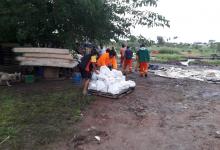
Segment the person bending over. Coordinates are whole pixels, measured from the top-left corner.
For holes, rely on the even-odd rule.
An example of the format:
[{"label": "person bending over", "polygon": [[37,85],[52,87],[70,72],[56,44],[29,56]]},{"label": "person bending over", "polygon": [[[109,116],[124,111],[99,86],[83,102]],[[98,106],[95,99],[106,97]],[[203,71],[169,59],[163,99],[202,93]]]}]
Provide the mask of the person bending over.
[{"label": "person bending over", "polygon": [[98,55],[99,55],[94,46],[93,49],[92,49],[90,54],[88,54],[84,55],[82,59],[81,60],[81,64],[80,62],[79,67],[83,81],[83,95],[87,95],[88,91],[88,88],[90,80],[92,76],[93,71],[94,72],[98,74],[100,72],[98,72],[96,67],[97,59]]}]

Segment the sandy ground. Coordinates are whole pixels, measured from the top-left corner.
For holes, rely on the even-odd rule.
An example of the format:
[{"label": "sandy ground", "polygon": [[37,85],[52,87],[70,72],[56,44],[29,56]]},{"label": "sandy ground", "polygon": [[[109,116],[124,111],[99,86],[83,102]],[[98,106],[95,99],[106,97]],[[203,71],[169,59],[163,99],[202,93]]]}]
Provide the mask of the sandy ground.
[{"label": "sandy ground", "polygon": [[[71,138],[48,146],[47,149],[68,150],[152,150],[220,150],[220,136],[215,132],[220,130],[220,84],[213,84],[191,80],[182,80],[162,78],[151,74],[148,78],[141,78],[134,74],[129,76],[129,78],[137,82],[137,86],[134,92],[118,100],[114,100],[105,98],[98,97],[83,113],[83,119],[76,126],[77,135],[75,135]],[[95,139],[95,136],[100,136],[100,142]]]}]

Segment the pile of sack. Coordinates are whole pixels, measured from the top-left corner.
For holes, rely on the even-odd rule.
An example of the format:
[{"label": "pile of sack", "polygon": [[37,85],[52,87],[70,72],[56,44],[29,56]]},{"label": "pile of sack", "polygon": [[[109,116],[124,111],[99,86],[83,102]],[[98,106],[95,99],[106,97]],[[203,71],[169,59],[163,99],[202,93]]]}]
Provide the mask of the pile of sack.
[{"label": "pile of sack", "polygon": [[130,80],[128,81],[126,81],[126,77],[121,73],[123,72],[114,69],[110,70],[108,67],[104,66],[103,65],[100,69],[100,70],[99,74],[93,73],[91,83],[90,81],[89,88],[87,89],[91,90],[100,91],[100,92],[109,93],[114,95],[116,94],[120,94],[121,92],[130,88],[133,88],[137,85],[136,84],[135,82]]}]

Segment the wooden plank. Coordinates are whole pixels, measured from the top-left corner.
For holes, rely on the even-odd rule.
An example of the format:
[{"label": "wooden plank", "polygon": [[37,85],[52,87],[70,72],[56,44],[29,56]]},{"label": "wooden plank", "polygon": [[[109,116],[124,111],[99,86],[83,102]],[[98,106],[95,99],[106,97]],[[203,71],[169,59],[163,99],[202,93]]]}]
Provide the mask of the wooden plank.
[{"label": "wooden plank", "polygon": [[35,48],[32,47],[28,48],[14,48],[13,51],[17,53],[44,53],[59,54],[70,54],[69,50],[68,49],[64,49],[48,48]]},{"label": "wooden plank", "polygon": [[51,58],[39,58],[25,57],[18,56],[17,58],[16,56],[16,60],[19,61],[43,61],[47,62],[60,63],[71,63],[75,61],[73,60],[67,60],[63,59]]},{"label": "wooden plank", "polygon": [[77,61],[70,63],[57,62],[49,61],[24,61],[20,62],[20,65],[23,66],[46,66],[55,67],[70,68],[75,68],[78,64],[78,62]]},{"label": "wooden plank", "polygon": [[70,60],[74,60],[72,55],[70,54],[57,54],[43,53],[24,53],[23,56],[25,57],[40,58],[52,58],[63,59]]},{"label": "wooden plank", "polygon": [[118,99],[123,97],[133,92],[135,88],[130,88],[128,89],[127,89],[123,91],[118,94],[114,95],[109,93],[105,93],[93,90],[89,90],[89,94],[90,93],[94,95],[113,99]]}]

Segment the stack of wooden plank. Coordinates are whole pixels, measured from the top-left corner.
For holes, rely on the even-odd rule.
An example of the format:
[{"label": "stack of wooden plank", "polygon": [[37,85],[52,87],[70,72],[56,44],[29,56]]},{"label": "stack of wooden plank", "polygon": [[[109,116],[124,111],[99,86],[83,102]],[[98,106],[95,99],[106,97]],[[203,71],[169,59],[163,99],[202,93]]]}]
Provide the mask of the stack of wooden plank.
[{"label": "stack of wooden plank", "polygon": [[16,58],[20,63],[20,65],[25,66],[42,66],[53,67],[72,68],[76,67],[78,64],[77,60],[73,59],[73,58],[68,49],[64,49],[46,48],[14,48],[13,51],[17,53],[22,53],[23,55]]}]

